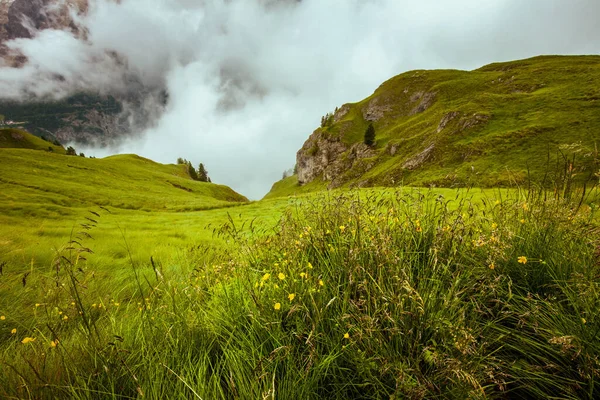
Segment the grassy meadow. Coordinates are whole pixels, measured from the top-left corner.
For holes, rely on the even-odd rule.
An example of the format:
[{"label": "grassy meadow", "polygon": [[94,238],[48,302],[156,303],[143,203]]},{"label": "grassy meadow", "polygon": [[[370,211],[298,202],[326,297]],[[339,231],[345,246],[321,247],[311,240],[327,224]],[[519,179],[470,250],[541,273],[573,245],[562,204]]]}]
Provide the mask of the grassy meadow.
[{"label": "grassy meadow", "polygon": [[600,316],[600,229],[597,218],[598,194],[590,185],[584,194],[567,172],[549,191],[526,186],[507,189],[376,188],[322,192],[250,202],[227,187],[191,181],[181,166],[157,164],[133,155],[93,159],[25,149],[0,149],[0,397],[8,399],[295,399],[550,398],[593,399],[600,396]]}]

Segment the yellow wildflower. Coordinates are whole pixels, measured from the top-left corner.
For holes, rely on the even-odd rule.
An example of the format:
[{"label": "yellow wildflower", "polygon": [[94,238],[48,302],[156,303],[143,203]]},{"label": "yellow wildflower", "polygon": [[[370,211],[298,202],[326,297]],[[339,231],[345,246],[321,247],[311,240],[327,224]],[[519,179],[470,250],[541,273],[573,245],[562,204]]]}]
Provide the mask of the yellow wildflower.
[{"label": "yellow wildflower", "polygon": [[68,320],[68,316],[66,314],[63,318],[63,320]]},{"label": "yellow wildflower", "polygon": [[20,342],[23,344],[27,344],[35,341],[37,339],[30,337],[26,337]]},{"label": "yellow wildflower", "polygon": [[527,258],[525,256],[521,256],[519,257],[518,258],[518,263],[525,264],[527,263]]},{"label": "yellow wildflower", "polygon": [[582,323],[584,324],[588,323],[587,322],[585,318],[581,318]]},{"label": "yellow wildflower", "polygon": [[350,337],[349,333],[345,333],[344,335],[344,339],[349,339]]},{"label": "yellow wildflower", "polygon": [[288,295],[288,299],[291,301],[293,301],[295,297],[295,295],[296,294],[292,293]]},{"label": "yellow wildflower", "polygon": [[11,330],[11,334],[16,334],[17,330],[18,329],[14,328]]},{"label": "yellow wildflower", "polygon": [[524,205],[522,206],[523,210],[527,211],[528,209],[528,205],[526,202],[522,204]]},{"label": "yellow wildflower", "polygon": [[35,306],[35,307],[39,307],[42,305],[40,303],[36,303]]},{"label": "yellow wildflower", "polygon": [[5,320],[6,318],[3,314],[1,317],[0,315],[0,320]]},{"label": "yellow wildflower", "polygon": [[343,226],[339,226],[340,231],[343,232],[345,232],[343,231],[347,228],[346,227],[342,225]]},{"label": "yellow wildflower", "polygon": [[493,231],[494,230],[497,229],[498,225],[496,223],[492,223],[491,227]]},{"label": "yellow wildflower", "polygon": [[495,264],[493,263],[492,262],[489,266],[490,269],[493,270],[495,269]]},{"label": "yellow wildflower", "polygon": [[267,273],[263,275],[262,280],[263,282],[268,280],[269,279],[271,275],[268,273]]},{"label": "yellow wildflower", "polygon": [[281,303],[275,303],[274,308],[276,310],[280,310],[281,308]]},{"label": "yellow wildflower", "polygon": [[55,348],[57,346],[58,340],[52,340],[50,343],[50,347]]},{"label": "yellow wildflower", "polygon": [[280,273],[279,272],[278,277],[280,280],[285,280],[286,276],[284,275],[286,274]]},{"label": "yellow wildflower", "polygon": [[324,286],[324,284],[323,280],[319,280],[319,284],[320,286]]},{"label": "yellow wildflower", "polygon": [[523,224],[527,221],[525,219],[521,219],[520,222],[522,224]]},{"label": "yellow wildflower", "polygon": [[309,269],[313,269],[313,267],[311,263],[309,261],[307,265],[307,266]]},{"label": "yellow wildflower", "polygon": [[304,278],[308,275],[304,272],[301,272],[300,275],[301,278]]}]

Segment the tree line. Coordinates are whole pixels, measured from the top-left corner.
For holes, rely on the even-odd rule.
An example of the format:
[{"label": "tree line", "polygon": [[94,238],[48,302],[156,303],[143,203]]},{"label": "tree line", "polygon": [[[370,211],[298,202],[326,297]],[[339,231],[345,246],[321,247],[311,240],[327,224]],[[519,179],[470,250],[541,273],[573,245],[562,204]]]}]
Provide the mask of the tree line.
[{"label": "tree line", "polygon": [[179,157],[177,160],[177,165],[183,165],[187,166],[189,175],[193,180],[204,182],[211,182],[209,175],[208,177],[208,172],[203,164],[204,163],[200,163],[197,170],[193,166],[191,162],[183,158]]}]

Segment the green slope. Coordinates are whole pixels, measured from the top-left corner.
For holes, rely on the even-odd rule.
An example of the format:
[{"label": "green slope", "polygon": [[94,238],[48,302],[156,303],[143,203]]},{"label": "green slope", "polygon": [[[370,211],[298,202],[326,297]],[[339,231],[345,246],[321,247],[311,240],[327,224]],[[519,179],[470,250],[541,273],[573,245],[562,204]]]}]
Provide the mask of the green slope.
[{"label": "green slope", "polygon": [[56,145],[31,134],[21,129],[7,128],[0,128],[0,148],[18,148],[49,151],[61,154],[66,154],[65,148]]},{"label": "green slope", "polygon": [[[474,71],[442,70],[406,72],[385,82],[369,97],[360,102],[342,106],[329,126],[318,128],[299,153],[298,170],[303,171],[302,159],[322,159],[328,143],[340,143],[346,148],[342,154],[327,154],[329,173],[335,178],[322,180],[322,173],[313,181],[329,187],[352,186],[436,185],[445,187],[475,185],[484,187],[505,186],[526,181],[528,175],[541,180],[548,167],[548,154],[554,167],[559,154],[575,158],[576,171],[582,179],[598,171],[596,145],[600,140],[600,56],[544,56],[520,61],[492,64]],[[376,142],[373,152],[358,157],[354,155],[370,122],[375,126]],[[278,195],[292,194],[320,186],[312,183],[305,189],[288,185],[287,190],[278,190]]]},{"label": "green slope", "polygon": [[180,211],[216,208],[247,201],[247,199],[226,186],[194,181],[190,179],[183,165],[162,165],[135,155],[121,155],[98,159],[92,159],[24,149],[5,149],[0,149],[0,182],[3,189],[0,193],[0,206],[5,214],[23,214],[44,216],[50,213],[63,213],[73,208],[83,208],[95,205],[108,206],[116,208],[150,211]]}]

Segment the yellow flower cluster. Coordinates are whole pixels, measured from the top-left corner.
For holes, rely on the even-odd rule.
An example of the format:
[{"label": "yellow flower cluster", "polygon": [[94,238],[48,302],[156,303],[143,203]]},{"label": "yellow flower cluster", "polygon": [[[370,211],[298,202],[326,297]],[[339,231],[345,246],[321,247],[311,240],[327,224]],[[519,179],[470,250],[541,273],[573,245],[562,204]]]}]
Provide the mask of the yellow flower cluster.
[{"label": "yellow flower cluster", "polygon": [[417,228],[415,228],[417,232],[422,232],[422,228],[421,225],[420,220],[417,219],[415,222],[415,227]]}]

